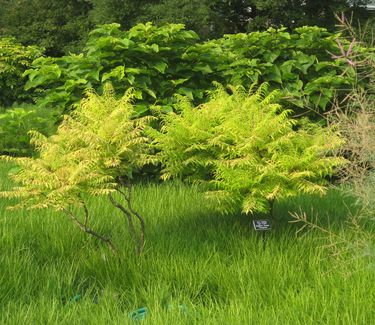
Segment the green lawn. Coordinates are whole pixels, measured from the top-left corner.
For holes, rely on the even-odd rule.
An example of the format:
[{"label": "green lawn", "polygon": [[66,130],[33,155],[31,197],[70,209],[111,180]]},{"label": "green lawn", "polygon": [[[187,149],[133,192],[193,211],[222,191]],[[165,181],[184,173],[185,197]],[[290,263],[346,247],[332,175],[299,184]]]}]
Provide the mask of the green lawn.
[{"label": "green lawn", "polygon": [[[279,222],[275,230],[267,235],[265,248],[259,235],[252,229],[250,216],[220,216],[197,189],[179,184],[140,185],[135,188],[134,204],[145,217],[147,224],[145,253],[140,257],[135,257],[124,220],[105,199],[91,199],[89,206],[95,218],[93,227],[112,237],[119,250],[116,257],[101,243],[81,232],[63,215],[49,211],[6,211],[7,201],[0,200],[0,324],[133,324],[127,313],[141,307],[148,307],[148,312],[141,324],[363,324],[375,324],[375,270],[367,266],[366,260],[357,259],[346,268],[355,271],[350,277],[331,259],[327,259],[322,246],[324,240],[319,232],[310,232],[301,238],[295,236],[297,225],[288,223],[288,211],[298,211],[300,207],[308,213],[312,211],[319,215],[323,224],[330,222],[337,231],[346,232],[345,219],[348,213],[344,200],[336,191],[323,198],[304,196],[276,204],[275,212]],[[0,187],[8,188],[5,166],[0,169]]]}]

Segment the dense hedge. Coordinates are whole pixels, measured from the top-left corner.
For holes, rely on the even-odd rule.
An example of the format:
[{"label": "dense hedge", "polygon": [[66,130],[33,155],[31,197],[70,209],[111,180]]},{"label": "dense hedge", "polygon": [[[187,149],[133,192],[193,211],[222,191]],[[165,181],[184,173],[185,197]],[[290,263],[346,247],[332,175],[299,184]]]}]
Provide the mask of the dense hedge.
[{"label": "dense hedge", "polygon": [[333,55],[340,56],[342,44],[344,50],[349,47],[348,42],[340,38],[340,34],[333,34],[320,27],[301,27],[290,33],[283,29],[245,34],[227,35],[220,39],[200,42],[196,33],[185,30],[182,24],[170,24],[159,28],[148,23],[138,25],[127,31],[121,31],[119,24],[103,25],[91,32],[85,48],[81,54],[65,56],[60,58],[44,57],[34,61],[31,68],[24,74],[29,77],[25,90],[33,90],[40,106],[70,109],[82,96],[85,89],[91,87],[101,93],[105,81],[111,81],[119,95],[130,87],[135,87],[136,107],[138,114],[150,113],[150,107],[165,112],[173,110],[175,93],[186,95],[196,104],[204,102],[207,90],[212,89],[212,82],[217,81],[223,84],[242,85],[247,87],[254,83],[268,82],[272,88],[282,89],[284,97],[293,109],[308,108],[324,110],[328,108],[336,90],[350,88],[355,76],[354,68],[347,65],[346,58],[332,59]]}]

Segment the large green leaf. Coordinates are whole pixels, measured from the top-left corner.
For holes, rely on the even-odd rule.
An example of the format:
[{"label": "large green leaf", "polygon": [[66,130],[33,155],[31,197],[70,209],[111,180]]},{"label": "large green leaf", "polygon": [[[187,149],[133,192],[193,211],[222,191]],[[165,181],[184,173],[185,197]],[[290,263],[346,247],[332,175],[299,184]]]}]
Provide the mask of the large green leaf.
[{"label": "large green leaf", "polygon": [[119,66],[113,69],[109,72],[103,74],[101,81],[104,82],[109,79],[116,79],[119,81],[123,79],[125,75],[125,70],[124,66]]},{"label": "large green leaf", "polygon": [[161,61],[159,62],[153,64],[153,65],[157,71],[158,70],[160,73],[164,74],[166,69],[167,69],[168,65],[167,63]]}]

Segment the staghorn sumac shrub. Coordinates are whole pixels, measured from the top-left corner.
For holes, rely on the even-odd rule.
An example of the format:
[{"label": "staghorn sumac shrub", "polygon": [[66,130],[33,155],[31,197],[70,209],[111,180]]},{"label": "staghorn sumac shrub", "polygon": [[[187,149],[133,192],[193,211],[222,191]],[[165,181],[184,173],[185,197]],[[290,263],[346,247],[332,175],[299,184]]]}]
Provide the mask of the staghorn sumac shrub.
[{"label": "staghorn sumac shrub", "polygon": [[[114,250],[114,246],[111,239],[99,234],[89,226],[93,218],[85,201],[86,196],[108,196],[109,200],[117,208],[121,210],[129,226],[130,234],[136,245],[136,250],[139,255],[144,245],[144,220],[132,207],[131,201],[132,181],[132,173],[150,161],[148,139],[143,136],[143,130],[150,121],[151,117],[134,118],[134,110],[131,100],[134,94],[130,89],[121,99],[116,99],[111,88],[106,87],[103,95],[99,96],[90,91],[72,114],[65,116],[55,135],[47,137],[36,131],[32,132],[32,142],[36,147],[38,157],[32,158],[15,158],[3,156],[5,160],[10,161],[19,166],[19,170],[11,176],[16,184],[12,189],[0,193],[0,197],[21,199],[10,208],[21,208],[34,209],[51,208],[55,210],[64,212],[77,226],[87,233],[96,237],[108,244],[110,248]],[[138,235],[134,220],[138,220],[140,224],[140,231]],[[121,203],[120,198],[126,203]]]},{"label": "staghorn sumac shrub", "polygon": [[340,137],[332,128],[324,128],[305,119],[300,121],[290,118],[290,110],[283,109],[277,102],[278,92],[267,93],[267,85],[263,85],[256,91],[245,92],[242,88],[231,88],[231,95],[221,86],[210,94],[210,100],[206,103],[195,108],[186,98],[180,98],[177,107],[179,114],[171,113],[164,116],[161,131],[148,130],[160,152],[156,155],[163,167],[162,173],[164,179],[178,177],[186,180],[204,183],[209,187],[208,196],[217,201],[221,211],[228,212],[241,208],[244,213],[268,212],[274,200],[296,195],[300,193],[324,193],[327,182],[325,176],[333,174],[335,168],[345,162],[344,158],[331,156],[330,152],[342,144]]}]

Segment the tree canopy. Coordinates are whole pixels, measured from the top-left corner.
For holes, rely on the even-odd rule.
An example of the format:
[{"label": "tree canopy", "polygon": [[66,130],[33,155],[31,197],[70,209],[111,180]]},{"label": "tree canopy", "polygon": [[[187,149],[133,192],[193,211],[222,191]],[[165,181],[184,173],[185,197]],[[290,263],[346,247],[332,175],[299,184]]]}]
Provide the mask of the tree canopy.
[{"label": "tree canopy", "polygon": [[63,1],[57,0],[21,0],[17,1],[7,0],[0,0],[1,11],[0,12],[0,34],[15,36],[22,43],[27,45],[36,44],[46,49],[46,54],[51,55],[58,56],[80,48],[80,43],[86,36],[93,25],[88,18],[88,13],[91,7],[90,3],[84,0],[67,0]]},{"label": "tree canopy", "polygon": [[48,54],[57,56],[81,49],[82,43],[94,25],[115,22],[121,24],[123,28],[127,29],[138,23],[150,21],[158,25],[166,23],[184,23],[187,28],[195,31],[204,39],[220,37],[224,34],[267,29],[269,27],[278,27],[282,25],[290,29],[306,25],[316,25],[330,29],[334,29],[335,23],[334,13],[346,12],[349,16],[353,14],[355,19],[367,19],[371,14],[363,8],[369,0],[353,0],[351,4],[348,0],[194,0],[165,0],[161,1],[145,0],[68,0],[64,1],[54,0],[0,0],[0,35],[15,36],[24,44],[35,44],[45,47]]}]

